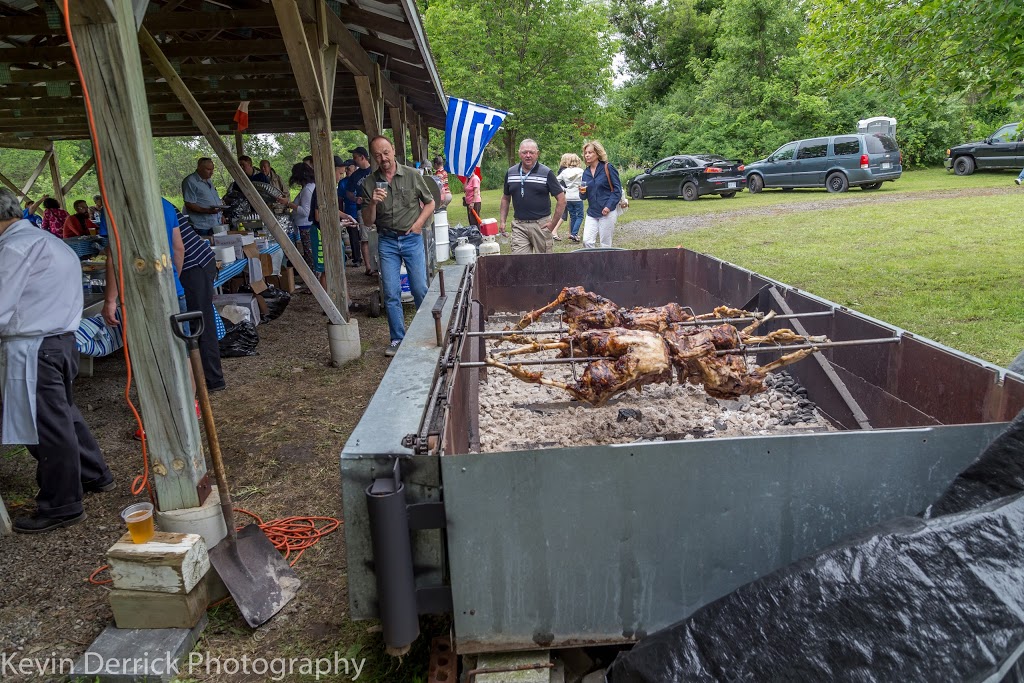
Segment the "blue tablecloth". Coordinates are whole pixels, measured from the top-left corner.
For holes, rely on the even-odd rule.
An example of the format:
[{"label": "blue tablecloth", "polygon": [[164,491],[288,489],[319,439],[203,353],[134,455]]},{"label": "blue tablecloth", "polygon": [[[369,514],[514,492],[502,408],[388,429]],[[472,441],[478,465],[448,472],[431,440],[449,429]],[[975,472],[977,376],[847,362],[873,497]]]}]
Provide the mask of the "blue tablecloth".
[{"label": "blue tablecloth", "polygon": [[[214,287],[220,287],[228,281],[245,270],[248,264],[248,259],[243,258],[230,263],[224,266],[220,269],[217,277],[214,282]],[[268,247],[259,249],[259,254],[272,254],[281,250],[280,244],[276,243],[271,243]]]}]

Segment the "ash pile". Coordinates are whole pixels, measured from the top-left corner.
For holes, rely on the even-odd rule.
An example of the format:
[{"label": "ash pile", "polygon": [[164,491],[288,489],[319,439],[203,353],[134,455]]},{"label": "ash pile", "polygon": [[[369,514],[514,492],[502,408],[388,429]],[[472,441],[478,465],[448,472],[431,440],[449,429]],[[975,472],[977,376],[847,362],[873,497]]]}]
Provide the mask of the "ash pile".
[{"label": "ash pile", "polygon": [[[767,390],[752,396],[742,395],[733,400],[712,398],[701,385],[680,382],[648,384],[618,393],[601,406],[594,406],[570,396],[561,388],[530,383],[496,368],[489,368],[479,387],[480,431],[480,452],[497,452],[565,447],[779,434],[796,434],[835,430],[807,396],[807,391],[786,371],[770,374],[763,380]],[[576,365],[574,378],[572,365],[543,365],[545,377],[569,385],[582,375],[583,367]],[[487,331],[501,331],[520,314],[500,313],[490,317],[486,325]],[[546,314],[541,318],[538,332],[556,334],[562,323],[561,317]],[[523,361],[559,358],[559,351],[545,350],[515,357]],[[489,338],[486,343],[487,355],[492,356],[509,349],[509,342]],[[746,359],[753,367],[754,356]]]}]

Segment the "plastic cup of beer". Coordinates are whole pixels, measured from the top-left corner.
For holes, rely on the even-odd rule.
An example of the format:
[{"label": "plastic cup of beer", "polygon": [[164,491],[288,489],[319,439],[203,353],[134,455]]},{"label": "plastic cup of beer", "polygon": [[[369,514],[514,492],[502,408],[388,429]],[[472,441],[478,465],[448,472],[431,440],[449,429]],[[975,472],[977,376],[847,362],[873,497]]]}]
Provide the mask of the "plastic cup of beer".
[{"label": "plastic cup of beer", "polygon": [[388,183],[384,181],[377,181],[375,184],[377,190],[381,190],[386,194],[388,190]]},{"label": "plastic cup of beer", "polygon": [[126,524],[133,543],[138,544],[144,544],[153,538],[155,532],[153,514],[153,505],[148,502],[140,502],[127,507],[120,513]]},{"label": "plastic cup of beer", "polygon": [[586,194],[587,188],[587,184],[583,183],[581,183],[579,187],[579,191],[580,195]]}]

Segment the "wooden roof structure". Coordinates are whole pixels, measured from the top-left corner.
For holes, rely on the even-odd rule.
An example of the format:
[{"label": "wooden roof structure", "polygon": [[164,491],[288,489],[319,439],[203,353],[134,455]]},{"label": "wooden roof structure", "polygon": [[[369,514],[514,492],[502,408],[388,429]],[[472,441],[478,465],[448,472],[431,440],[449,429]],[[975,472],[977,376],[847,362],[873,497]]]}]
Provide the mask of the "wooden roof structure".
[{"label": "wooden roof structure", "polygon": [[[229,134],[234,129],[233,116],[240,101],[250,100],[248,133],[310,132],[302,95],[271,0],[133,0],[137,14],[144,10],[141,21],[220,133]],[[302,20],[323,28],[322,44],[337,45],[338,67],[333,86],[332,130],[362,130],[370,135],[394,126],[392,119],[402,119],[413,134],[423,135],[428,127],[444,129],[446,101],[414,0],[297,0]],[[52,0],[0,0],[0,146],[43,148],[52,140],[89,138],[81,86],[68,43],[60,7]],[[153,136],[196,136],[199,132],[185,107],[144,51],[143,72]],[[368,100],[378,99],[377,112]]]}]

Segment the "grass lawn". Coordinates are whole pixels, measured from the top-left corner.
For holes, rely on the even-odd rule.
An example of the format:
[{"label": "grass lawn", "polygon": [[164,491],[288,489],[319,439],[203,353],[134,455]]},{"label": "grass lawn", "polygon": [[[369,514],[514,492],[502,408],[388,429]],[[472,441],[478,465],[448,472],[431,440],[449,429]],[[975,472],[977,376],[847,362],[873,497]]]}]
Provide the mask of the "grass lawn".
[{"label": "grass lawn", "polygon": [[[846,198],[871,194],[854,189],[844,195],[830,195],[822,190],[768,191],[755,196],[745,192],[730,201],[712,197],[693,202],[678,200],[645,200],[634,203],[622,222],[738,210],[809,201],[835,201],[835,207],[813,212],[724,216],[713,227],[631,240],[624,236],[615,245],[628,248],[660,248],[682,246],[721,258],[1005,367],[1024,346],[1024,261],[1016,250],[1024,230],[1020,196],[1010,195],[947,197],[911,196],[899,203],[843,205]],[[980,173],[967,177],[955,177],[941,168],[910,172],[874,193],[938,192],[968,189],[1013,187],[1013,173]],[[497,216],[499,192],[485,191],[483,216]],[[458,209],[453,209],[450,223],[457,223]],[[565,241],[559,249],[575,248]]]}]

